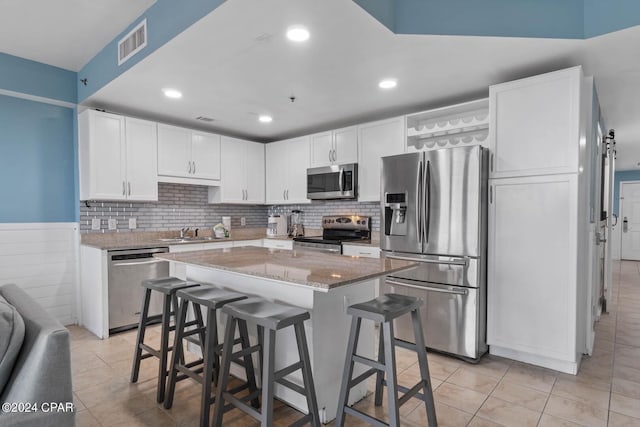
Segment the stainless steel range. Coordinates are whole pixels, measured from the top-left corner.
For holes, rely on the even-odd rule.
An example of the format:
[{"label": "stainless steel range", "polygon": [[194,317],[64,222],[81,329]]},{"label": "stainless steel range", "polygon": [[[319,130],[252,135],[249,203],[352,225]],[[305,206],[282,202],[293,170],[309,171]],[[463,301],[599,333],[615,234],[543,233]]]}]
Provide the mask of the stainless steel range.
[{"label": "stainless steel range", "polygon": [[342,242],[365,241],[370,241],[371,237],[371,217],[367,216],[351,215],[342,215],[338,216],[323,216],[322,219],[323,236],[314,236],[298,237],[294,238],[293,249],[306,249],[317,250],[342,254]]}]

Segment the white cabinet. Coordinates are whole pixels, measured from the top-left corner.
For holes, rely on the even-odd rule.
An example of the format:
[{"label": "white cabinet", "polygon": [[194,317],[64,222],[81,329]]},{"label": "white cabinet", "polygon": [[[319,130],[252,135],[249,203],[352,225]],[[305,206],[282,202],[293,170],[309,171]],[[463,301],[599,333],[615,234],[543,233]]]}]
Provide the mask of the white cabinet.
[{"label": "white cabinet", "polygon": [[487,341],[493,354],[569,373],[576,373],[583,353],[587,352],[588,312],[591,308],[589,287],[592,282],[589,253],[594,242],[588,238],[590,232],[589,215],[589,186],[594,170],[589,166],[592,142],[584,144],[592,116],[592,79],[583,79],[581,67],[577,67],[490,87],[490,141],[493,158],[493,170],[489,180],[487,302]]},{"label": "white cabinet", "polygon": [[272,239],[266,238],[267,239],[263,239],[263,246],[267,248],[279,249],[292,250],[293,248],[293,241],[291,240]]},{"label": "white cabinet", "polygon": [[306,194],[307,170],[309,166],[309,137],[302,137],[281,141],[273,142],[266,145],[266,204],[292,204],[311,203]]},{"label": "white cabinet", "polygon": [[404,116],[370,123],[358,126],[358,201],[380,201],[380,179],[381,157],[403,153],[405,144],[405,129]]},{"label": "white cabinet", "polygon": [[158,124],[158,160],[157,164],[159,181],[188,184],[217,185],[220,180],[220,136],[213,134],[162,124]]},{"label": "white cabinet", "polygon": [[263,204],[265,200],[265,151],[264,144],[227,137],[221,137],[222,178],[220,187],[209,187],[209,203]]},{"label": "white cabinet", "polygon": [[490,87],[490,127],[489,142],[491,151],[490,168],[490,177],[494,178],[562,173],[578,173],[580,117],[581,67],[572,68]]},{"label": "white cabinet", "polygon": [[342,248],[343,252],[342,254],[346,256],[352,256],[370,258],[380,258],[380,247],[376,246],[355,245],[343,244]]},{"label": "white cabinet", "polygon": [[79,140],[80,200],[135,200],[150,201],[157,200],[157,178],[156,161],[157,157],[156,144],[157,139],[156,123],[93,110],[86,110],[78,116]]},{"label": "white cabinet", "polygon": [[356,163],[358,155],[358,132],[356,126],[349,127],[312,135],[310,137],[310,167],[326,166],[334,164]]},{"label": "white cabinet", "polygon": [[489,345],[559,360],[574,360],[576,325],[576,273],[577,241],[577,175],[569,174],[493,180],[490,187],[491,198],[489,206],[489,238],[487,310],[488,323],[487,340]]},{"label": "white cabinet", "polygon": [[250,246],[259,247],[263,247],[263,239],[255,239],[253,240],[239,240],[233,241],[233,247],[245,247]]}]

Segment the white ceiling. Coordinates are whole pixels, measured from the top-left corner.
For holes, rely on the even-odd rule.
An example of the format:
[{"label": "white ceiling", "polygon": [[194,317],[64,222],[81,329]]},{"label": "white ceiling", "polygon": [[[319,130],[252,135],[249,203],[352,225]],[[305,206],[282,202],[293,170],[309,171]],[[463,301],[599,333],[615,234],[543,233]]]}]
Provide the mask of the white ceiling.
[{"label": "white ceiling", "polygon": [[[640,26],[586,40],[542,39],[488,37],[395,35],[350,0],[234,0],[228,1],[92,96],[83,104],[123,113],[265,141],[411,112],[487,96],[489,85],[575,65],[584,65],[585,74],[594,76],[608,127],[615,128],[618,145],[618,169],[637,169],[640,161],[640,60]],[[154,1],[148,0],[114,0],[106,1],[60,0],[54,2],[27,0],[0,1],[0,11],[11,6],[12,16],[0,13],[0,51],[70,69],[78,69]],[[290,24],[306,24],[312,33],[309,43],[297,46],[285,39],[284,32]],[[393,76],[400,82],[396,89],[386,92],[377,88],[378,79]],[[179,101],[165,99],[160,90],[166,86],[181,89],[185,96]],[[98,44],[96,33],[110,25],[113,33]],[[275,121],[266,125],[257,122],[257,114],[270,113]],[[68,46],[87,53],[75,59],[65,57]],[[26,31],[17,29],[27,23],[29,27],[27,41],[15,40]],[[38,10],[39,19],[12,11]],[[216,119],[212,124],[195,121],[198,115]],[[48,23],[48,30],[34,31],[31,26],[40,28]],[[122,25],[112,22],[117,14],[122,18]],[[124,19],[123,7],[128,8],[129,18]],[[289,99],[290,95],[297,96],[293,104]],[[100,18],[92,23],[91,16]]]},{"label": "white ceiling", "polygon": [[9,54],[74,71],[78,71],[106,45],[111,41],[157,0],[54,0],[0,0],[0,52]]}]

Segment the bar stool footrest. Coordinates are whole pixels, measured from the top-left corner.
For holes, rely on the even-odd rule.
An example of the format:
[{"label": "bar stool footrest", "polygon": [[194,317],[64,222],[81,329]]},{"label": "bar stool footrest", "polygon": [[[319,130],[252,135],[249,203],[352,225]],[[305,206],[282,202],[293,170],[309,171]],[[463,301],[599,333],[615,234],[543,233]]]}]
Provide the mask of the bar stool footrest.
[{"label": "bar stool footrest", "polygon": [[228,392],[224,392],[224,400],[229,402],[229,405],[225,405],[224,410],[225,412],[231,409],[235,408],[239,409],[248,415],[249,415],[258,421],[261,421],[262,417],[260,413],[255,409],[244,402],[245,398],[247,400],[251,400],[248,398],[255,398],[259,396],[259,391],[257,391],[241,399],[234,396]]},{"label": "bar stool footrest", "polygon": [[356,417],[375,427],[389,427],[389,424],[383,422],[371,416],[351,407],[347,407],[343,408],[345,413]]},{"label": "bar stool footrest", "polygon": [[284,378],[279,378],[281,379],[276,379],[275,382],[280,384],[302,395],[306,395],[306,392],[304,388]]},{"label": "bar stool footrest", "polygon": [[289,427],[299,427],[311,422],[313,418],[312,414],[308,414],[291,424],[290,425]]},{"label": "bar stool footrest", "polygon": [[352,388],[361,382],[367,379],[371,376],[378,373],[378,370],[374,368],[370,368],[370,369],[361,374],[357,377],[351,380],[349,384],[349,388]]},{"label": "bar stool footrest", "polygon": [[352,357],[353,361],[364,365],[369,366],[379,371],[383,371],[386,369],[384,364],[382,364],[379,362],[375,360],[364,357],[357,355],[353,355]]},{"label": "bar stool footrest", "polygon": [[278,371],[274,373],[274,379],[277,381],[294,372],[298,370],[302,369],[303,365],[301,361],[298,362],[293,364]]}]

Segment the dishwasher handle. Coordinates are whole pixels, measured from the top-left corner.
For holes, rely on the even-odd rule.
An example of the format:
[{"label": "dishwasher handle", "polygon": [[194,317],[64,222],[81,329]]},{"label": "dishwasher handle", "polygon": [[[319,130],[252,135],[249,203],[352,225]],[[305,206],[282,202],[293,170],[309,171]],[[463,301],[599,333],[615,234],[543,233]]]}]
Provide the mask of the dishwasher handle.
[{"label": "dishwasher handle", "polygon": [[112,266],[120,267],[121,266],[129,266],[146,265],[167,262],[166,260],[158,259],[152,259],[143,261],[139,261],[135,259],[133,259],[129,261],[122,261],[112,262]]},{"label": "dishwasher handle", "polygon": [[459,295],[468,295],[468,289],[448,289],[428,286],[416,285],[409,284],[405,282],[396,281],[388,278],[385,281],[385,283],[393,285],[402,286],[415,289],[426,291],[443,293]]}]

